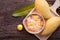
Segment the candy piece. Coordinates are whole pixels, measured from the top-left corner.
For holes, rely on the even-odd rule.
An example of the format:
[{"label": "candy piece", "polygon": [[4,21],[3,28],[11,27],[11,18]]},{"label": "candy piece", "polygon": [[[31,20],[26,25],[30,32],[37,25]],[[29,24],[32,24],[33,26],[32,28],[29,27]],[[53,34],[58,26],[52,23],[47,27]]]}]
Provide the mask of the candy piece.
[{"label": "candy piece", "polygon": [[17,30],[21,31],[23,28],[24,27],[20,24],[18,25],[17,26]]}]

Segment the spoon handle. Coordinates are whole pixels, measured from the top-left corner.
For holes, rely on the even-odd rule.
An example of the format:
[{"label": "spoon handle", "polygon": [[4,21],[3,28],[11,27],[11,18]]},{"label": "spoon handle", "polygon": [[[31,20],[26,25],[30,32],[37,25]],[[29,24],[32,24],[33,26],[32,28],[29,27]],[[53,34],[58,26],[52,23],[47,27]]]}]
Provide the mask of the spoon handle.
[{"label": "spoon handle", "polygon": [[55,3],[49,8],[58,16],[59,16],[56,11],[56,10],[60,5],[60,0],[56,0]]}]

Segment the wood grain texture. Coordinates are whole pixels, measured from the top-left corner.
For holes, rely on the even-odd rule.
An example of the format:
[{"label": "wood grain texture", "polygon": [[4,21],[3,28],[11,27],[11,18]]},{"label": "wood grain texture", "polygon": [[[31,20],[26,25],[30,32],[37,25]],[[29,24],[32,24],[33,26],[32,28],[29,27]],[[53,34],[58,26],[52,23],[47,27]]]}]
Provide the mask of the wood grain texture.
[{"label": "wood grain texture", "polygon": [[[35,0],[0,0],[0,40],[40,40],[34,36],[35,35],[30,34],[27,32],[26,31],[24,28],[21,32],[17,31],[16,26],[18,24],[22,24],[22,19],[23,21],[24,17],[12,17],[12,15],[13,11],[23,6],[33,2]],[[60,40],[60,26],[55,32],[56,33],[52,33],[54,34],[47,40]],[[52,3],[56,0],[51,1],[53,0],[47,0],[49,3],[54,4]]]}]

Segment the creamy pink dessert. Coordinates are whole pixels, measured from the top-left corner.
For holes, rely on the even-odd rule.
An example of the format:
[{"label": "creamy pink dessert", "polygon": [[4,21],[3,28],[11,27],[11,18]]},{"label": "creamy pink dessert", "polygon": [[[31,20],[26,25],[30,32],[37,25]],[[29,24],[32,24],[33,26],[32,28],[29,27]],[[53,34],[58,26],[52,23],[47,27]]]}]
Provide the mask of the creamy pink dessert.
[{"label": "creamy pink dessert", "polygon": [[28,16],[25,20],[25,24],[28,31],[33,32],[37,32],[42,30],[44,25],[44,20],[40,15],[36,14],[32,14]]}]

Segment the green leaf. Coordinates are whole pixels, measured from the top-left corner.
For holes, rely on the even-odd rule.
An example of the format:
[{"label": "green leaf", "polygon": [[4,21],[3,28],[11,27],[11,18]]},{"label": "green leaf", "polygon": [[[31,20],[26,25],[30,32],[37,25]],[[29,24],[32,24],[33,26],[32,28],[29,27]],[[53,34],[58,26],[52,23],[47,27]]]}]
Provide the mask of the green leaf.
[{"label": "green leaf", "polygon": [[17,17],[18,16],[26,16],[31,10],[34,6],[34,3],[30,3],[32,4],[29,4],[25,6],[14,11],[12,15],[13,16]]},{"label": "green leaf", "polygon": [[16,13],[15,13],[12,15],[16,17],[21,16],[25,16],[33,9],[29,9],[22,12]]}]

